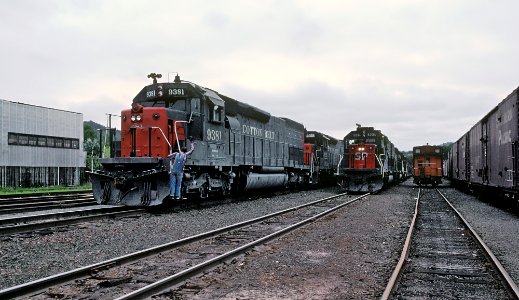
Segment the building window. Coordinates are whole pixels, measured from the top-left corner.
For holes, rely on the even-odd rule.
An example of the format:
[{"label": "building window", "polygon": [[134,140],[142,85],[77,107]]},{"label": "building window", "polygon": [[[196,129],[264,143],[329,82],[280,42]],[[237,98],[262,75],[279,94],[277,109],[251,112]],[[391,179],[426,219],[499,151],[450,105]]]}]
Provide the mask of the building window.
[{"label": "building window", "polygon": [[56,138],[55,141],[55,147],[62,148],[63,148],[63,139],[61,138]]},{"label": "building window", "polygon": [[26,135],[19,135],[18,138],[18,144],[21,145],[28,145],[28,136]]},{"label": "building window", "polygon": [[38,137],[37,138],[37,145],[41,147],[45,147],[46,145],[46,137],[40,136]]},{"label": "building window", "polygon": [[8,144],[13,145],[19,144],[18,143],[18,135],[15,133],[13,133],[9,132],[8,135]]},{"label": "building window", "polygon": [[65,148],[72,149],[79,149],[79,139],[64,138],[60,137],[55,137],[36,135],[23,134],[21,133],[8,132],[8,144],[11,145],[41,147]]},{"label": "building window", "polygon": [[37,144],[37,137],[35,136],[28,136],[28,144],[31,146],[36,146]]},{"label": "building window", "polygon": [[47,146],[48,147],[55,147],[55,139],[52,137],[48,137],[46,138]]}]

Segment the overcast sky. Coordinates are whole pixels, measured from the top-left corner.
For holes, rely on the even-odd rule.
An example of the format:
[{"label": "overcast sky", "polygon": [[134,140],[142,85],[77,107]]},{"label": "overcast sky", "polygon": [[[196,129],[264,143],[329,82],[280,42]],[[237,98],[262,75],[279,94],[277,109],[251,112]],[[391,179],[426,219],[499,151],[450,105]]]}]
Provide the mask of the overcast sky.
[{"label": "overcast sky", "polygon": [[410,150],[414,145],[435,144],[455,141],[519,85],[519,1],[446,0],[328,1],[112,1],[65,0],[61,1],[16,1],[0,0],[0,99],[68,110],[84,113],[84,119],[106,124],[106,113],[116,114],[129,107],[134,96],[152,81],[145,76],[151,72],[161,73],[166,82],[169,72],[178,72],[181,78],[215,90],[225,95],[258,107],[276,116],[290,118],[304,124],[307,129],[320,131],[341,139],[358,124],[379,128],[401,150]]}]

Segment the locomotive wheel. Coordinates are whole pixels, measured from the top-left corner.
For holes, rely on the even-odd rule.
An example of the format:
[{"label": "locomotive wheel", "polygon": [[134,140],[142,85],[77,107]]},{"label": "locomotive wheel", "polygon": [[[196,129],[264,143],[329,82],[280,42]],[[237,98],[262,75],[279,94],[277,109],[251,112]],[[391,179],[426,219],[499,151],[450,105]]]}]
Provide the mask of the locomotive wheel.
[{"label": "locomotive wheel", "polygon": [[200,198],[203,199],[203,198],[207,198],[209,196],[208,187],[207,189],[207,184],[203,184],[199,189]]}]

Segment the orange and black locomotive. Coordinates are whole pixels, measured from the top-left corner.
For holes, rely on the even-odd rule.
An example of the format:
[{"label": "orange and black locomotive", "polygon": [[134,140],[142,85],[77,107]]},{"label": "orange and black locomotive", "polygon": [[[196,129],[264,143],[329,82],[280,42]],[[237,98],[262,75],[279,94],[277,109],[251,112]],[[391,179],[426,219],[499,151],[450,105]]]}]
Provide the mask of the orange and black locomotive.
[{"label": "orange and black locomotive", "polygon": [[386,186],[400,181],[406,177],[407,163],[404,157],[398,150],[380,130],[376,130],[372,127],[364,127],[358,126],[358,128],[346,135],[343,141],[344,147],[344,155],[337,170],[337,184],[343,189],[349,192],[377,192]]}]

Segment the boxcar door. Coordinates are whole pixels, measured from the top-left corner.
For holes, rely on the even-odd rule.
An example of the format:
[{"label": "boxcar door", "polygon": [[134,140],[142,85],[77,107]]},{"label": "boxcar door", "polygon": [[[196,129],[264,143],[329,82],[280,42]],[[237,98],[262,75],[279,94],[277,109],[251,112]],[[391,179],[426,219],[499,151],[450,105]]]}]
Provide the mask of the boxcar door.
[{"label": "boxcar door", "polygon": [[466,134],[465,139],[465,180],[468,182],[470,182],[471,176],[471,170],[470,151],[470,135],[468,134]]},{"label": "boxcar door", "polygon": [[489,130],[488,119],[486,119],[482,121],[481,126],[482,131],[481,138],[481,148],[482,154],[481,152],[482,164],[482,183],[484,184],[488,184],[489,182],[489,177],[488,156],[489,156],[488,151],[489,150],[488,145],[488,134]]}]

